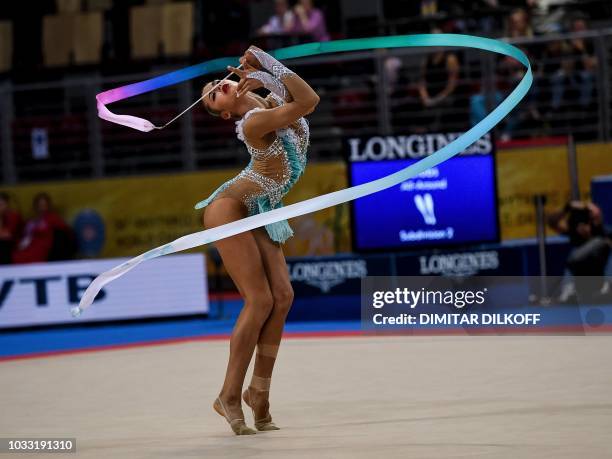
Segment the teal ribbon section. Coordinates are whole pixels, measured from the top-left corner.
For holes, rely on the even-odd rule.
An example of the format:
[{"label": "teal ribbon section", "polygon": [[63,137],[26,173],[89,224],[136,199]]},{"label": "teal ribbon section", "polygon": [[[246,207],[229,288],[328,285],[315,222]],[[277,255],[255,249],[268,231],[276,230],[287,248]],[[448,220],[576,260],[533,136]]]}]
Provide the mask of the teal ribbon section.
[{"label": "teal ribbon section", "polygon": [[[106,284],[123,275],[145,260],[203,245],[256,228],[330,207],[381,191],[411,178],[426,170],[443,162],[463,151],[498,124],[526,95],[533,82],[532,70],[527,56],[518,48],[502,41],[461,34],[421,34],[341,40],[306,44],[279,49],[270,53],[280,60],[331,53],[384,48],[427,47],[465,47],[493,52],[514,58],[525,66],[525,74],[514,90],[488,115],[476,125],[449,144],[427,157],[414,164],[387,176],[367,183],[319,196],[203,231],[187,235],[138,256],[98,276],[89,286],[81,299],[79,306],[72,309],[72,315],[77,316],[92,303],[96,295]],[[139,93],[154,89],[152,82],[161,83],[165,86],[217,70],[231,60],[217,59],[210,65],[202,64],[188,68],[187,77],[179,71],[144,82],[130,85],[132,93],[138,84],[149,83],[147,88]]]}]

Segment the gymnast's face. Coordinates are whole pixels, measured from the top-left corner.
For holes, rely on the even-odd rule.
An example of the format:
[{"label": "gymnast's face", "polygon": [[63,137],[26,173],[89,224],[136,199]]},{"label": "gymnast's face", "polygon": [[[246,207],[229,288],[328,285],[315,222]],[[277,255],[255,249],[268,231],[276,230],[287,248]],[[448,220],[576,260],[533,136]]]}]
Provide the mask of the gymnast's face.
[{"label": "gymnast's face", "polygon": [[[236,97],[237,82],[230,80],[225,80],[222,84],[218,86],[203,99],[203,103],[208,110],[227,120],[232,117],[232,113],[236,111],[238,100]],[[205,85],[203,89],[203,95],[213,87],[218,84],[220,80],[215,80]]]}]

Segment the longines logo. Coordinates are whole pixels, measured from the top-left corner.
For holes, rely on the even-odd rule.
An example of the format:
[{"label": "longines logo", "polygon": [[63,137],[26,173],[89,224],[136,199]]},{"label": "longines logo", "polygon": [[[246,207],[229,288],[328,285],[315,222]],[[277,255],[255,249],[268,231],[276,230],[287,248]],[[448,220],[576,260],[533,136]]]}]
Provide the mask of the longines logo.
[{"label": "longines logo", "polygon": [[307,284],[318,288],[324,293],[329,292],[333,287],[342,283],[348,279],[361,278],[367,276],[367,268],[366,261],[361,258],[356,260],[331,261],[313,262],[299,262],[295,263],[290,266],[290,275],[292,281],[301,281]]},{"label": "longines logo", "polygon": [[[349,150],[349,162],[374,161],[401,159],[418,159],[432,154],[458,138],[463,133],[439,133],[421,135],[375,136],[367,138],[356,137],[347,139]],[[491,154],[493,150],[493,145],[490,133],[487,133],[464,151],[461,155]]]},{"label": "longines logo", "polygon": [[480,252],[474,252],[450,254],[423,256],[419,257],[420,271],[420,275],[435,275],[439,274],[446,275],[473,275],[485,270],[496,270],[499,266],[499,255],[497,251],[484,251]]}]

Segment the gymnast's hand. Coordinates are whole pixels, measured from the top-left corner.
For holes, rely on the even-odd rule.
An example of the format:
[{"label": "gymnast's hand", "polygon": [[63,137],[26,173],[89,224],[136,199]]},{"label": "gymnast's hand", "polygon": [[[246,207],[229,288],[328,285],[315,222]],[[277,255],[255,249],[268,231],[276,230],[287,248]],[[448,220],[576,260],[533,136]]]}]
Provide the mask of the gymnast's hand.
[{"label": "gymnast's hand", "polygon": [[251,71],[262,70],[261,64],[254,54],[251,50],[258,51],[262,51],[253,45],[246,50],[244,54],[239,60],[239,61],[245,69],[251,69]]},{"label": "gymnast's hand", "polygon": [[240,77],[240,80],[236,89],[236,97],[240,98],[245,94],[256,89],[264,87],[264,83],[257,79],[253,78],[249,78],[249,74],[258,70],[244,64],[242,65],[246,67],[243,69],[239,69],[228,65],[228,70],[234,73]]}]

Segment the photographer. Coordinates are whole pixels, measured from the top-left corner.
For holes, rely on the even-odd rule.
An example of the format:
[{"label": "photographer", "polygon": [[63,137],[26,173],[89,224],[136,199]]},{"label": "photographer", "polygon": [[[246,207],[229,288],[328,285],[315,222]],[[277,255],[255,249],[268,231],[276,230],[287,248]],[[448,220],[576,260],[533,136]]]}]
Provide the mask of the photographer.
[{"label": "photographer", "polygon": [[[603,224],[603,216],[600,208],[591,202],[571,201],[566,204],[564,208],[548,216],[548,223],[550,227],[559,232],[568,236],[572,249],[567,260],[567,267],[573,276],[589,276],[598,283],[597,287],[591,282],[586,282],[590,287],[584,286],[586,290],[579,288],[582,292],[591,294],[596,293],[593,288],[602,293],[606,288],[607,284],[604,279],[607,262],[610,254],[611,242]],[[588,280],[583,277],[584,282]]]}]

